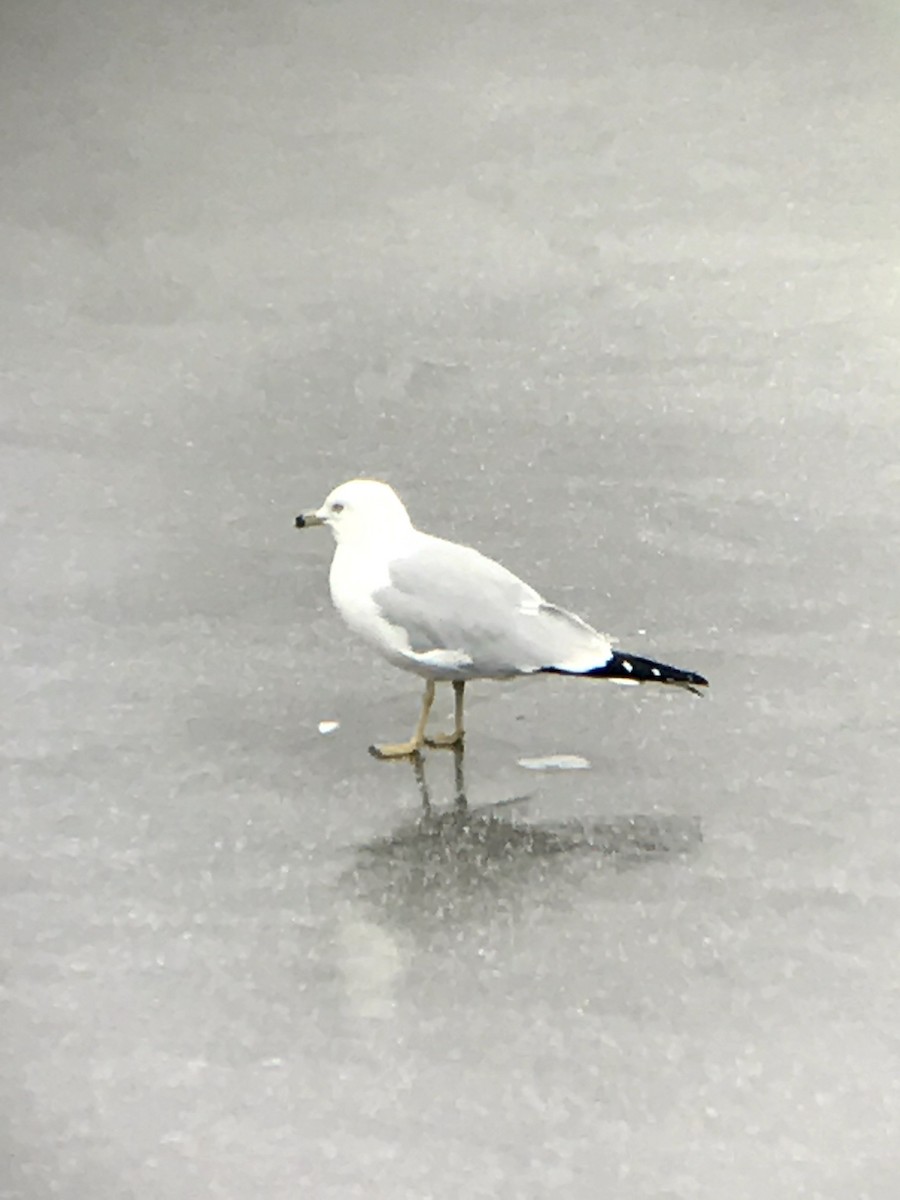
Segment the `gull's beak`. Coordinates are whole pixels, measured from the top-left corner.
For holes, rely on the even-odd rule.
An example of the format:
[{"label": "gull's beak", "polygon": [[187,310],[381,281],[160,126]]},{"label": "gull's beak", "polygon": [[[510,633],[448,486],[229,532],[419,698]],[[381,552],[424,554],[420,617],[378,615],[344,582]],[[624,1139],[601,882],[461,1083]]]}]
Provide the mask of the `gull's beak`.
[{"label": "gull's beak", "polygon": [[302,513],[296,517],[295,524],[295,528],[306,528],[326,524],[317,510],[311,510]]}]

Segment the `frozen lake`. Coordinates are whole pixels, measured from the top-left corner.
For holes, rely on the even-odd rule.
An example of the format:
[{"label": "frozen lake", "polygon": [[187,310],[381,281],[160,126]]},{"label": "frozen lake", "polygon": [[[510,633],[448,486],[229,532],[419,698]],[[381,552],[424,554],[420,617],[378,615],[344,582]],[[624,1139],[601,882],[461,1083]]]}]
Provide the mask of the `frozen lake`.
[{"label": "frozen lake", "polygon": [[[898,729],[900,19],[890,3],[506,3],[98,2],[7,4],[0,22],[3,373],[0,436],[3,675],[0,1092],[7,1125],[1,1200],[352,1199],[895,1200],[900,1186],[900,833]],[[347,638],[326,594],[331,537],[293,530],[293,515],[356,474],[388,479],[426,530],[476,545],[635,651],[702,672],[713,684],[706,701],[566,679],[472,686],[465,758],[434,750],[420,764],[375,762],[368,744],[409,734],[420,686]],[[521,758],[580,755],[587,770],[530,772]]]}]

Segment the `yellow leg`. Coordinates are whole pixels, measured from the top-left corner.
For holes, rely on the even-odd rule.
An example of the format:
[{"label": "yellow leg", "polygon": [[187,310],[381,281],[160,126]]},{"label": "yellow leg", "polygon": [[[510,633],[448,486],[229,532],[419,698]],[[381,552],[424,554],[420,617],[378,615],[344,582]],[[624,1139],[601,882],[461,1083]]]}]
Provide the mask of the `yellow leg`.
[{"label": "yellow leg", "polygon": [[435,682],[430,679],[426,681],[421,713],[415,730],[409,741],[401,743],[373,746],[372,750],[379,758],[390,758],[407,757],[418,752],[425,743],[425,730],[435,694]]},{"label": "yellow leg", "polygon": [[454,692],[455,726],[453,733],[447,734],[436,734],[426,739],[426,744],[435,747],[449,747],[461,745],[464,737],[463,714],[465,681],[453,681]]}]

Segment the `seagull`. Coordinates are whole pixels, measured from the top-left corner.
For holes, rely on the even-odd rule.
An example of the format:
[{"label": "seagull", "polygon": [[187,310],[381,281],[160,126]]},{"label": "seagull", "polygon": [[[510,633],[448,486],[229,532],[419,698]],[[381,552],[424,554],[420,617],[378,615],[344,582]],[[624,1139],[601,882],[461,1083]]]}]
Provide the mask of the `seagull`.
[{"label": "seagull", "polygon": [[[390,486],[377,480],[353,479],[335,488],[320,507],[297,515],[295,527],[329,526],[336,542],[329,579],[332,602],[349,627],[396,666],[419,675],[426,682],[421,710],[414,732],[407,741],[371,747],[376,756],[387,759],[412,756],[424,746],[460,746],[464,736],[464,686],[471,680],[550,674],[608,679],[623,684],[661,684],[700,694],[709,682],[697,673],[613,649],[610,640],[579,617],[551,603],[513,573],[475,549],[422,532],[414,526],[402,501]],[[437,682],[453,683],[456,719],[452,733],[425,736]]]}]

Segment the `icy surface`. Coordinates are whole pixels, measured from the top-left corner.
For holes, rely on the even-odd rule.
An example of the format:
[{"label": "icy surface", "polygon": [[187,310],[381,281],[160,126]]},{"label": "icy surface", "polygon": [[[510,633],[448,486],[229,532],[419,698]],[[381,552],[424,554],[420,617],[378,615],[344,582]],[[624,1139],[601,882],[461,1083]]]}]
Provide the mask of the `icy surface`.
[{"label": "icy surface", "polygon": [[[613,1198],[617,1200],[895,1200],[900,1176],[900,843],[898,694],[900,26],[894,4],[852,3],[407,2],[400,0],[6,3],[0,23],[0,84],[7,135],[0,156],[2,707],[0,1098],[8,1126],[0,1170],[2,1200]],[[703,672],[714,685],[706,702],[564,679],[472,687],[465,763],[434,751],[421,768],[371,759],[368,744],[409,734],[420,688],[345,639],[327,600],[328,537],[294,530],[294,515],[358,473],[387,478],[425,528],[478,546],[631,649]],[[521,757],[587,757],[589,771],[524,773]]]}]

